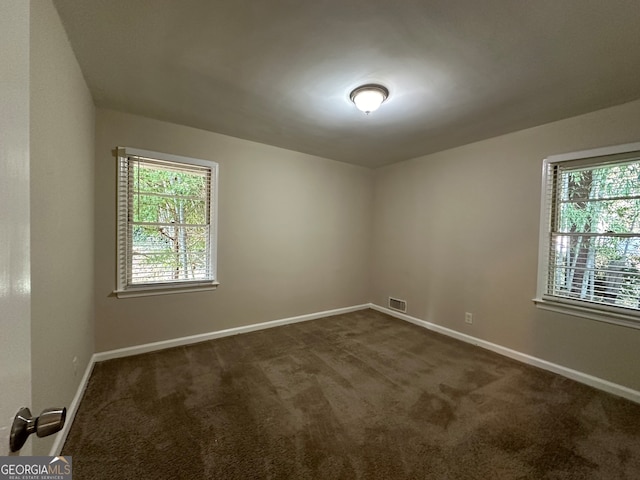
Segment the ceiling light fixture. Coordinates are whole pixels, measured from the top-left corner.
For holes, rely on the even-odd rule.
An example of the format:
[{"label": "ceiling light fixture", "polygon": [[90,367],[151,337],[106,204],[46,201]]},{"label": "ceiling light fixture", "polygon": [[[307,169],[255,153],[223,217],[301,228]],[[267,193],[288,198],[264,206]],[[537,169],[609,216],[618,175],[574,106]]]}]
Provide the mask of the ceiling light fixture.
[{"label": "ceiling light fixture", "polygon": [[378,109],[383,102],[388,98],[389,92],[384,86],[373,84],[367,84],[359,87],[353,90],[350,95],[350,99],[356,106],[360,110],[366,114],[368,114]]}]

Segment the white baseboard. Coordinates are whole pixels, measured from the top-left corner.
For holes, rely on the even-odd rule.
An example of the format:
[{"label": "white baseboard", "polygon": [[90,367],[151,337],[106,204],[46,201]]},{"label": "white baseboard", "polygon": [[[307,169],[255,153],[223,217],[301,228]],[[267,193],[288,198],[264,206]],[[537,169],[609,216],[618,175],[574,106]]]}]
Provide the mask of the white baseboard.
[{"label": "white baseboard", "polygon": [[529,365],[535,366],[598,389],[627,399],[640,404],[640,392],[624,386],[566,367],[483,340],[430,322],[374,304],[369,304],[370,308],[425,328],[448,336],[464,342],[478,346]]},{"label": "white baseboard", "polygon": [[67,437],[85,391],[95,363],[95,353],[89,361],[75,395],[67,411],[64,425],[62,430],[57,434],[49,454],[51,456],[58,456],[61,452]]},{"label": "white baseboard", "polygon": [[284,325],[312,320],[330,316],[353,312],[370,308],[369,304],[360,305],[336,309],[293,317],[233,328],[163,341],[129,347],[97,353],[94,356],[96,362],[117,358],[135,355],[174,347],[187,345],[224,337],[266,329]]}]

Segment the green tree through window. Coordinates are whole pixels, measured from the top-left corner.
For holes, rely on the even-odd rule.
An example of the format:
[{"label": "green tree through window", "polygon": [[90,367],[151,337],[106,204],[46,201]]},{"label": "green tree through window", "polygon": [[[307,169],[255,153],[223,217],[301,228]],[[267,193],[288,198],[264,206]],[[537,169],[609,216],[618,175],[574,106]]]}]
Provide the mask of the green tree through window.
[{"label": "green tree through window", "polygon": [[213,249],[212,206],[211,198],[214,169],[201,160],[201,164],[187,163],[127,154],[120,156],[120,211],[119,234],[121,261],[124,267],[121,272],[121,288],[133,287],[139,285],[151,285],[209,281],[214,279],[212,256]]},{"label": "green tree through window", "polygon": [[552,237],[554,241],[554,279],[551,294],[638,309],[640,294],[640,247],[638,237],[640,230],[638,219],[640,212],[640,165],[638,161],[625,164],[616,164],[586,169],[572,170],[559,167],[557,210],[557,228]]},{"label": "green tree through window", "polygon": [[581,302],[594,306],[600,305],[635,312],[640,311],[640,153],[635,151],[629,153],[599,156],[588,158],[546,162],[546,201],[544,206],[548,228],[542,261],[546,263],[543,293],[544,298]]}]

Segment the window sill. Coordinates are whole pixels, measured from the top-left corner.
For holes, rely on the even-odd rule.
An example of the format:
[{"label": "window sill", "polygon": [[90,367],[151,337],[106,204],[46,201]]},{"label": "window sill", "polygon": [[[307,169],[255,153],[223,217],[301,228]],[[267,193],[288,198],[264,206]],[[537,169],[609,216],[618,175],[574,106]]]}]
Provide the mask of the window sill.
[{"label": "window sill", "polygon": [[130,287],[126,289],[116,290],[113,293],[119,298],[126,298],[161,295],[185,293],[216,290],[219,285],[219,282],[208,282],[204,283],[174,284],[149,285]]},{"label": "window sill", "polygon": [[619,309],[615,307],[599,306],[590,307],[583,304],[579,305],[572,302],[546,298],[534,298],[533,301],[539,309],[580,317],[635,329],[640,329],[640,316],[631,314],[623,313],[624,309]]}]

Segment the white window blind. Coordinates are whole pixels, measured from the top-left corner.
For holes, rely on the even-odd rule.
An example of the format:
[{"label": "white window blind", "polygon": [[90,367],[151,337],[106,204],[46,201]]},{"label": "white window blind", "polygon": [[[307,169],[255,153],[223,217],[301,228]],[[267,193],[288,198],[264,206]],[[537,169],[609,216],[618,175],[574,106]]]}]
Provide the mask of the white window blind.
[{"label": "white window blind", "polygon": [[215,281],[215,194],[217,165],[213,162],[127,148],[119,148],[118,203],[118,291],[123,292],[148,288],[157,290],[178,287],[213,285]]},{"label": "white window blind", "polygon": [[630,151],[619,147],[618,152],[607,149],[596,151],[599,155],[581,157],[577,154],[547,159],[544,164],[539,285],[539,296],[544,300],[562,302],[637,321],[640,310],[640,148]]}]

